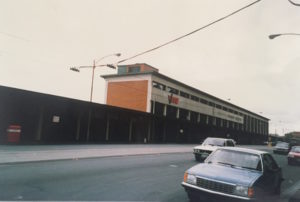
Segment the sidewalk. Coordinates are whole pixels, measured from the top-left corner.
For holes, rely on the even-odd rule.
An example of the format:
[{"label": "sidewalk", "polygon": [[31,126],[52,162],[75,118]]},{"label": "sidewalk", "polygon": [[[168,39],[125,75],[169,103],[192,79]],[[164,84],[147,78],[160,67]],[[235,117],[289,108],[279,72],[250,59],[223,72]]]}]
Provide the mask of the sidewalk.
[{"label": "sidewalk", "polygon": [[42,161],[62,160],[66,160],[88,158],[111,157],[121,156],[140,155],[154,154],[177,153],[192,153],[192,149],[195,145],[164,144],[119,144],[121,145],[113,144],[105,144],[101,145],[0,145],[0,164],[19,163]]},{"label": "sidewalk", "polygon": [[[192,153],[195,145],[191,144],[94,144],[92,145],[0,145],[0,164],[16,163],[20,163],[42,161],[62,160],[66,160],[88,158],[111,157],[121,156],[140,155],[158,154],[175,153]],[[261,146],[243,145],[240,147],[245,147],[266,150],[267,152],[270,148],[266,146]]]}]

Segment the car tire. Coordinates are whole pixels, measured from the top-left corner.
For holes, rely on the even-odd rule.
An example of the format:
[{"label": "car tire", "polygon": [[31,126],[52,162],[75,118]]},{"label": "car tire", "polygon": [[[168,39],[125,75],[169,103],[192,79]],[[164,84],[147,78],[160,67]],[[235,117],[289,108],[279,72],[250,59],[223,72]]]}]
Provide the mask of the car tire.
[{"label": "car tire", "polygon": [[293,165],[293,161],[290,159],[288,159],[288,165]]}]

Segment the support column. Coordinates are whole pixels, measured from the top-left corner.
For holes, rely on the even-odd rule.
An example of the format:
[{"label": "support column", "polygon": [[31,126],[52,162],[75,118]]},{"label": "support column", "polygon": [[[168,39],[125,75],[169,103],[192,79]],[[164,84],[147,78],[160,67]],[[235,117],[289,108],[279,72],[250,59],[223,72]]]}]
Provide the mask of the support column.
[{"label": "support column", "polygon": [[109,115],[107,115],[106,122],[106,135],[105,140],[108,141],[109,141],[109,134],[110,122]]},{"label": "support column", "polygon": [[89,142],[90,132],[91,119],[92,113],[92,109],[91,108],[89,109],[88,120],[87,131],[86,142]]},{"label": "support column", "polygon": [[149,118],[148,121],[148,127],[147,134],[148,132],[147,137],[147,142],[150,142],[151,136],[151,126],[152,126],[151,122],[151,118]]},{"label": "support column", "polygon": [[180,112],[178,107],[176,113],[176,118],[179,119]]},{"label": "support column", "polygon": [[38,125],[36,137],[36,141],[41,141],[42,135],[42,130],[44,119],[44,106],[40,107],[40,112],[39,116]]},{"label": "support column", "polygon": [[164,105],[163,114],[163,116],[166,116],[167,114],[167,105]]},{"label": "support column", "polygon": [[130,118],[129,129],[129,144],[132,140],[132,128],[133,122],[132,118]]}]

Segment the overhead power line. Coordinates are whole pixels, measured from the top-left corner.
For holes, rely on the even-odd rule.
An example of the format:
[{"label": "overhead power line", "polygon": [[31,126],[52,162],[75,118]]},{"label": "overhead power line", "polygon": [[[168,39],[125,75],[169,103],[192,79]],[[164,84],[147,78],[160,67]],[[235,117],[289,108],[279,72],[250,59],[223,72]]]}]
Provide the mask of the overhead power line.
[{"label": "overhead power line", "polygon": [[117,64],[122,63],[126,61],[137,57],[153,51],[168,45],[177,41],[181,39],[191,35],[214,24],[232,16],[232,15],[236,14],[257,3],[261,1],[262,0],[258,0],[256,1],[251,3],[229,14],[210,23],[206,25],[191,32],[177,38],[167,42],[158,46],[145,51],[130,57],[119,61],[118,60]]}]

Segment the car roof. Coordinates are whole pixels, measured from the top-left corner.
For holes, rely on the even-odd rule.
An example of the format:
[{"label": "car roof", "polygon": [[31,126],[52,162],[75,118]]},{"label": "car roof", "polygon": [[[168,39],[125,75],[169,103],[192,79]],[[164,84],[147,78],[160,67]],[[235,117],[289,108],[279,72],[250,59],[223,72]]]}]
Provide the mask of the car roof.
[{"label": "car roof", "polygon": [[218,148],[220,149],[229,150],[243,152],[254,154],[255,154],[259,155],[264,154],[269,152],[259,150],[246,148],[240,147],[221,147],[223,148]]},{"label": "car roof", "polygon": [[223,141],[228,140],[234,140],[232,139],[222,138],[212,137],[208,137],[205,139],[214,139],[225,140]]}]

